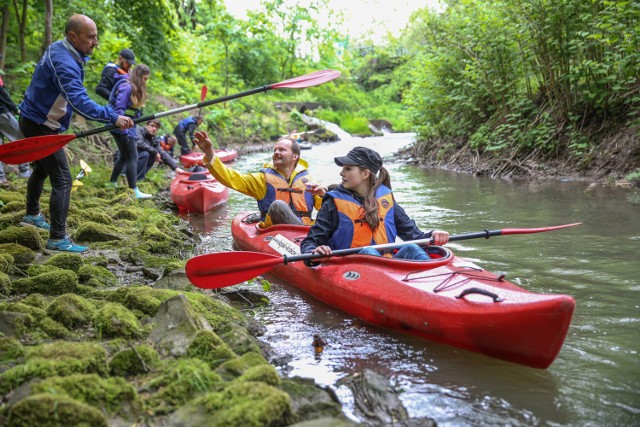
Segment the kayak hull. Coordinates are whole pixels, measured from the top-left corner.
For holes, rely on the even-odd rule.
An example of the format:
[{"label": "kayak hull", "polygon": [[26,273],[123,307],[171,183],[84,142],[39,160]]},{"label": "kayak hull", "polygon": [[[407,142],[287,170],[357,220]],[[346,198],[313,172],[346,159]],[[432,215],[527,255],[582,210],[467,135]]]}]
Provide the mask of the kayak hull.
[{"label": "kayak hull", "polygon": [[[362,255],[351,255],[326,259],[318,266],[311,268],[300,262],[276,264],[271,273],[329,305],[374,325],[413,335],[504,360],[536,368],[547,368],[557,356],[565,339],[575,306],[575,300],[570,296],[532,293],[487,271],[465,259],[456,256],[448,249],[437,247],[441,250],[428,262],[406,261]],[[239,249],[274,254],[278,253],[268,245],[275,236],[280,235],[298,244],[307,234],[308,226],[276,225],[263,230],[241,221],[250,213],[244,212],[235,217],[232,224],[234,243]]]},{"label": "kayak hull", "polygon": [[[180,161],[185,168],[190,168],[194,166],[202,166],[203,164],[204,153],[197,151],[192,151],[191,153],[185,154],[180,156]],[[224,163],[228,163],[234,161],[238,156],[237,150],[233,149],[226,150],[220,149],[216,149],[215,152],[217,157]]]},{"label": "kayak hull", "polygon": [[[180,212],[206,213],[223,204],[228,200],[229,194],[229,189],[220,183],[208,173],[198,173],[184,172],[182,173],[177,173],[170,185],[170,192],[172,200],[177,206]],[[207,179],[194,179],[197,174],[200,178],[204,175]]]}]

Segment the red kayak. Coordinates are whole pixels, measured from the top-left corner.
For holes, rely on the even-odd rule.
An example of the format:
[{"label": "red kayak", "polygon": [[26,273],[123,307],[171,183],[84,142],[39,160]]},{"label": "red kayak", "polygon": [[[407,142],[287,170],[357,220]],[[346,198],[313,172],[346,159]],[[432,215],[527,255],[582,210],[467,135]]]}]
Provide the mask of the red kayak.
[{"label": "red kayak", "polygon": [[[320,265],[310,268],[302,262],[279,263],[271,271],[280,278],[324,302],[334,307],[372,324],[535,368],[546,368],[552,363],[562,347],[575,308],[575,300],[570,296],[533,293],[521,288],[465,259],[458,257],[445,247],[427,246],[431,261],[408,261],[362,255],[352,255],[323,258]],[[232,233],[235,245],[242,250],[278,255],[271,242],[291,241],[297,247],[308,231],[308,226],[282,225],[262,229],[242,221],[251,213],[245,212],[237,215],[232,222]]]},{"label": "red kayak", "polygon": [[217,181],[212,175],[207,172],[185,172],[178,173],[171,183],[170,188],[171,198],[178,207],[181,212],[186,212],[205,213],[226,202],[229,196],[229,189]]},{"label": "red kayak", "polygon": [[[184,167],[187,168],[203,164],[204,153],[197,151],[192,151],[191,153],[182,155],[180,156],[180,160]],[[215,152],[217,157],[224,163],[228,163],[234,161],[238,156],[237,150],[233,149],[225,150],[227,149],[216,149]]]}]

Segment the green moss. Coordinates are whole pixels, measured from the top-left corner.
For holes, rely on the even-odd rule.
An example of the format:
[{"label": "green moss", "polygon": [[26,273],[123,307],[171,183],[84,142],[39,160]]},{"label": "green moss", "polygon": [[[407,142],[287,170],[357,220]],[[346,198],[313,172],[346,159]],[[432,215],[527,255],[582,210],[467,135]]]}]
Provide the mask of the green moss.
[{"label": "green moss", "polygon": [[5,296],[10,294],[11,288],[11,280],[9,276],[5,273],[0,271],[0,295],[4,295]]},{"label": "green moss", "polygon": [[13,263],[18,266],[31,264],[35,260],[36,256],[33,250],[23,246],[16,243],[2,243],[0,246],[0,253],[9,254],[13,259]]},{"label": "green moss", "polygon": [[0,252],[0,273],[10,273],[13,269],[14,261],[13,257],[9,254],[8,253]]},{"label": "green moss", "polygon": [[276,370],[272,365],[259,365],[252,367],[248,368],[243,374],[234,381],[237,382],[260,382],[277,387],[281,385],[281,379]]},{"label": "green moss", "polygon": [[5,202],[5,204],[4,205],[0,207],[0,213],[7,213],[14,212],[23,211],[25,206],[25,202],[13,201],[8,201],[10,202]]},{"label": "green moss", "polygon": [[123,349],[116,354],[109,363],[109,365],[112,375],[125,377],[134,376],[141,374],[145,374],[157,368],[160,363],[160,359],[156,351],[151,347],[145,344]]},{"label": "green moss", "polygon": [[224,326],[230,322],[241,324],[245,323],[242,313],[238,310],[221,301],[216,300],[205,294],[193,292],[184,292],[185,297],[187,298],[194,309],[207,320],[215,331],[221,330]]},{"label": "green moss", "polygon": [[44,264],[58,267],[66,270],[70,270],[77,273],[82,265],[85,263],[81,255],[74,253],[57,253],[47,260]]},{"label": "green moss", "polygon": [[93,320],[94,324],[99,336],[104,337],[113,338],[117,337],[128,338],[140,337],[143,333],[143,329],[139,321],[133,313],[121,304],[113,303],[108,303],[99,309]]},{"label": "green moss", "polygon": [[149,316],[155,316],[161,303],[179,294],[179,292],[175,291],[160,289],[156,289],[146,286],[129,286],[127,287],[121,287],[115,290],[109,298],[112,301],[119,302],[131,310],[139,310]]},{"label": "green moss", "polygon": [[86,264],[81,266],[78,272],[78,278],[81,283],[85,284],[93,279],[99,284],[103,286],[115,286],[117,283],[117,279],[115,275],[110,271],[104,267]]},{"label": "green moss", "polygon": [[46,312],[42,309],[18,302],[4,302],[0,304],[0,311],[7,311],[27,314],[31,316],[34,320],[39,321],[46,317]]},{"label": "green moss", "polygon": [[148,383],[147,388],[158,393],[151,394],[145,401],[152,408],[155,414],[164,414],[172,412],[177,408],[192,400],[197,395],[223,388],[223,382],[219,375],[213,372],[205,361],[194,359],[182,359]]},{"label": "green moss", "polygon": [[241,356],[223,363],[216,370],[224,379],[231,380],[240,376],[251,367],[263,365],[268,365],[267,361],[261,354],[254,352],[248,352]]},{"label": "green moss", "polygon": [[37,292],[47,295],[58,295],[75,291],[77,287],[77,275],[72,271],[66,270],[45,273],[34,277],[15,280],[12,285],[12,291],[15,295],[24,293],[29,294]]},{"label": "green moss", "polygon": [[193,358],[197,358],[207,362],[212,368],[215,368],[228,360],[235,358],[236,354],[233,351],[221,338],[214,333],[209,331],[199,331],[194,340],[189,347],[187,351],[187,356]]},{"label": "green moss", "polygon": [[134,221],[139,219],[143,217],[143,211],[133,206],[117,206],[114,210],[113,215],[115,219],[125,219]]},{"label": "green moss", "polygon": [[42,250],[44,247],[44,240],[39,233],[37,227],[22,227],[12,226],[0,231],[0,243],[17,243],[33,250]]},{"label": "green moss", "polygon": [[24,204],[26,203],[26,199],[25,194],[17,191],[4,191],[0,190],[0,199],[6,204],[13,202],[18,202],[22,204],[22,209],[24,209]]},{"label": "green moss", "polygon": [[75,374],[65,377],[51,377],[31,386],[34,393],[49,393],[57,395],[64,395],[91,406],[102,409],[110,416],[123,416],[127,418],[142,412],[142,403],[135,388],[122,378],[103,378],[95,374]]},{"label": "green moss", "polygon": [[88,324],[92,319],[96,312],[94,305],[87,299],[74,294],[68,293],[55,298],[47,308],[47,315],[51,318],[59,322],[68,328],[73,329]]},{"label": "green moss", "polygon": [[104,224],[113,224],[113,220],[108,215],[104,213],[104,208],[91,208],[83,211],[83,217],[88,221]]},{"label": "green moss", "polygon": [[74,238],[80,241],[98,242],[117,241],[122,240],[122,237],[116,228],[114,227],[99,223],[93,222],[82,222],[77,228],[74,234]]},{"label": "green moss", "polygon": [[95,373],[104,376],[107,372],[107,357],[106,352],[100,345],[93,343],[88,343],[60,341],[25,349],[26,362],[0,373],[0,393],[7,393],[23,383],[33,378],[46,378],[56,376],[64,376],[76,373]]},{"label": "green moss", "polygon": [[29,277],[37,276],[41,274],[53,272],[63,270],[62,268],[52,265],[40,264],[32,264],[27,268],[26,272]]},{"label": "green moss", "polygon": [[43,295],[38,293],[33,294],[29,295],[21,300],[20,302],[27,305],[42,309],[46,309],[48,305],[48,301]]},{"label": "green moss", "polygon": [[99,410],[69,397],[61,395],[55,395],[46,393],[42,393],[27,397],[11,407],[8,419],[8,427],[32,427],[36,426],[59,427],[77,426],[78,427],[107,427],[107,422],[105,418]]},{"label": "green moss", "polygon": [[260,352],[260,348],[255,338],[244,327],[233,323],[229,323],[222,329],[218,332],[221,338],[232,348],[235,353],[242,354],[249,352]]},{"label": "green moss", "polygon": [[20,358],[24,355],[24,349],[22,345],[19,341],[14,338],[10,337],[0,337],[0,362],[12,361],[16,360]]},{"label": "green moss", "polygon": [[38,325],[42,331],[46,333],[49,337],[57,339],[63,339],[69,337],[70,333],[68,329],[61,323],[48,317],[46,317],[40,321]]},{"label": "green moss", "polygon": [[232,426],[255,427],[283,425],[289,425],[293,413],[289,396],[280,390],[263,383],[256,383],[246,382],[232,384],[223,391],[216,393],[209,393],[195,400],[191,403],[178,410],[176,414],[169,421],[176,421],[180,419],[187,419],[195,425],[210,426]]}]

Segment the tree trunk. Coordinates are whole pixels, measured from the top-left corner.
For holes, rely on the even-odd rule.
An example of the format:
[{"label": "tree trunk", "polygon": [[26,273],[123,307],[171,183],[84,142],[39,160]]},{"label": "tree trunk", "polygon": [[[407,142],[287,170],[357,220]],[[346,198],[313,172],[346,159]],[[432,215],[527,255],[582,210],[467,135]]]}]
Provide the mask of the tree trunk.
[{"label": "tree trunk", "polygon": [[4,4],[2,8],[2,21],[0,29],[0,69],[4,69],[6,49],[9,19],[9,15],[10,13],[8,4]]},{"label": "tree trunk", "polygon": [[26,29],[27,9],[28,0],[22,0],[22,10],[20,14],[18,0],[13,0],[14,10],[15,8],[16,19],[18,23],[19,29],[19,43],[20,47],[21,59],[22,63],[26,63],[27,61],[26,47],[25,34]]},{"label": "tree trunk", "polygon": [[45,23],[43,45],[41,51],[41,55],[45,51],[47,47],[53,43],[52,28],[53,3],[53,0],[45,0]]}]

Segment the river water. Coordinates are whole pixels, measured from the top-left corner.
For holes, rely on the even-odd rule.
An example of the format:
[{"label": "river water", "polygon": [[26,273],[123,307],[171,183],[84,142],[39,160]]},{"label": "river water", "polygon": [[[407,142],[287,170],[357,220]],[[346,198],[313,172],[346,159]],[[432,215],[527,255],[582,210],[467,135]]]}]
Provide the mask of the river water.
[{"label": "river water", "polygon": [[[390,379],[400,392],[400,397],[412,417],[432,417],[441,426],[509,425],[514,426],[640,426],[640,248],[640,195],[637,191],[579,181],[509,182],[439,170],[425,169],[391,160],[390,155],[413,141],[413,134],[396,134],[373,138],[350,138],[334,143],[324,143],[302,152],[315,179],[324,184],[338,183],[340,168],[333,163],[334,156],[344,155],[355,145],[367,146],[381,153],[391,174],[395,198],[424,230],[439,228],[454,234],[491,229],[540,227],[582,221],[579,227],[538,234],[504,236],[447,243],[448,248],[490,271],[507,273],[505,278],[533,292],[569,294],[578,302],[564,346],[554,363],[546,370],[524,367],[367,325],[322,303],[271,276],[265,276],[272,284],[268,305],[252,309],[256,318],[268,327],[263,338],[286,362],[279,365],[283,375],[309,377],[336,390],[346,413],[352,417],[353,402],[347,388],[338,384],[341,378],[368,368]],[[237,211],[256,209],[255,201],[232,190],[228,204],[208,214],[185,217],[202,237],[201,253],[233,249],[229,223]],[[255,171],[271,157],[269,152],[242,156],[231,166],[240,171]],[[311,344],[313,334],[320,334],[328,343],[321,355],[316,355]]]}]

